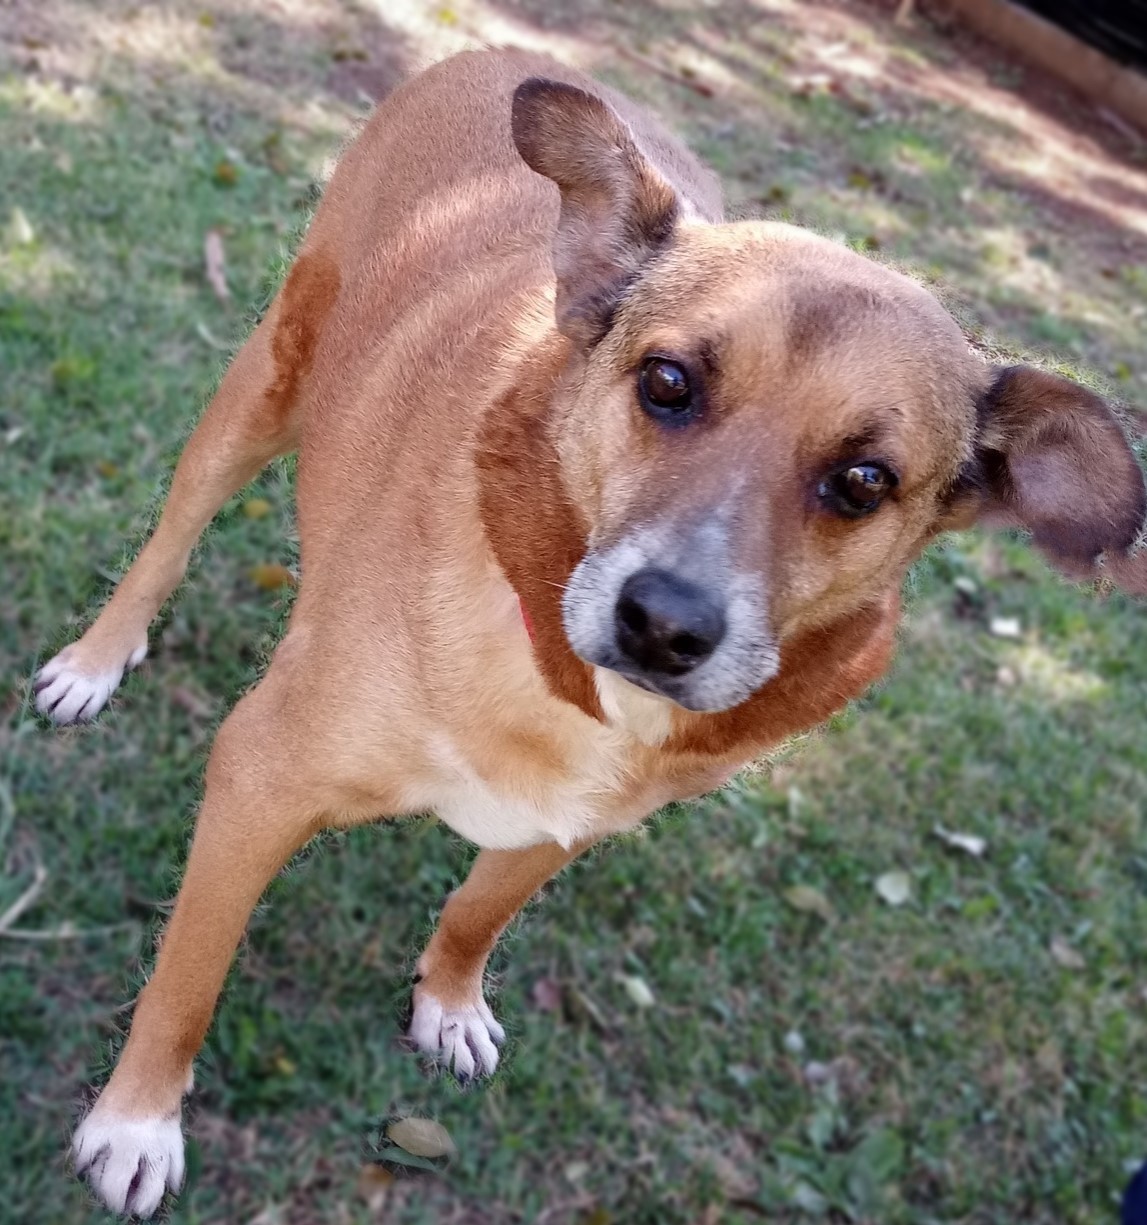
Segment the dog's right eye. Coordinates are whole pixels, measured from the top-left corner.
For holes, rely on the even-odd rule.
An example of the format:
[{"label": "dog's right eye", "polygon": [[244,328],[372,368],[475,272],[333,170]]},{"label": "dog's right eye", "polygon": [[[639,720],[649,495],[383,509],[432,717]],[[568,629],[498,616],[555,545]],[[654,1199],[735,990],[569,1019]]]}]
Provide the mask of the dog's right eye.
[{"label": "dog's right eye", "polygon": [[881,463],[860,463],[850,465],[833,473],[818,486],[818,495],[831,510],[848,518],[858,518],[871,513],[879,507],[898,485],[898,479],[892,471]]},{"label": "dog's right eye", "polygon": [[694,413],[694,398],[688,373],[679,363],[660,357],[653,357],[646,360],[641,369],[638,382],[640,398],[643,410],[656,420],[672,425],[682,425],[691,420]]}]

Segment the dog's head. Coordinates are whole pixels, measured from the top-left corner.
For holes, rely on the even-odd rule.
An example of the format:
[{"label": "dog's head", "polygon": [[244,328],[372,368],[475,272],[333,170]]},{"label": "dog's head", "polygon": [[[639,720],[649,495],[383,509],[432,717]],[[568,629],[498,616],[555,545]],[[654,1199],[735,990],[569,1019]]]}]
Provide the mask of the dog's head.
[{"label": "dog's head", "polygon": [[1101,555],[1124,560],[1147,514],[1143,477],[1119,426],[1100,398],[1065,379],[1023,366],[991,369],[973,352],[951,316],[917,283],[824,239],[782,224],[699,222],[608,104],[571,86],[532,79],[514,95],[513,136],[524,161],[559,187],[562,205],[554,244],[557,328],[571,341],[572,357],[558,384],[549,421],[566,491],[588,529],[587,551],[567,582],[563,605],[564,631],[576,655],[694,711],[718,711],[740,704],[778,672],[782,644],[796,634],[858,613],[898,587],[909,564],[938,532],[984,519],[1026,528],[1051,561],[1075,577],[1092,574]]}]

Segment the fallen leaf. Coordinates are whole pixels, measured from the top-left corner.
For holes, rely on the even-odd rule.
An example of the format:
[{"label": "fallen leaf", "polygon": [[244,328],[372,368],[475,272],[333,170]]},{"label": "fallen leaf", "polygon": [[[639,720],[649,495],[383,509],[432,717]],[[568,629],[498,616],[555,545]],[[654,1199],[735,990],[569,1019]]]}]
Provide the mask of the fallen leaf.
[{"label": "fallen leaf", "polygon": [[206,719],[212,718],[214,714],[214,707],[205,699],[186,686],[176,685],[170,689],[169,696],[172,703],[182,709],[195,718]]},{"label": "fallen leaf", "polygon": [[1058,936],[1051,941],[1050,952],[1054,960],[1062,967],[1074,971],[1080,971],[1086,968],[1086,962],[1083,956],[1063,939]]},{"label": "fallen leaf", "polygon": [[269,591],[288,586],[292,587],[296,585],[295,577],[288,568],[280,564],[262,564],[253,567],[249,573],[251,579],[260,589]]},{"label": "fallen leaf", "polygon": [[561,986],[551,978],[544,977],[537,980],[533,985],[531,992],[533,1003],[539,1010],[556,1014],[561,1012],[563,998]]},{"label": "fallen leaf", "polygon": [[10,244],[14,246],[24,246],[32,244],[35,240],[35,231],[23,209],[15,205],[11,210],[7,230],[7,237]]},{"label": "fallen leaf", "polygon": [[726,1070],[731,1079],[741,1088],[746,1088],[759,1079],[759,1072],[748,1064],[730,1064]]},{"label": "fallen leaf", "polygon": [[758,1185],[751,1174],[737,1165],[733,1160],[723,1153],[714,1150],[710,1150],[704,1154],[705,1163],[716,1178],[725,1197],[735,1201],[747,1200],[754,1196]]},{"label": "fallen leaf", "polygon": [[196,326],[196,331],[205,342],[212,348],[221,351],[230,352],[231,346],[228,342],[218,337],[209,329],[205,323],[201,321],[197,321]]},{"label": "fallen leaf", "polygon": [[819,1061],[811,1061],[803,1068],[803,1074],[806,1082],[811,1086],[824,1084],[832,1080],[832,1070],[829,1064]]},{"label": "fallen leaf", "polygon": [[987,848],[987,843],[984,838],[974,835],[948,831],[940,826],[935,826],[934,832],[946,845],[961,850],[977,858],[982,857]]},{"label": "fallen leaf", "polygon": [[456,1151],[456,1147],[448,1131],[437,1121],[425,1118],[409,1117],[392,1122],[387,1128],[386,1135],[390,1140],[408,1153],[425,1158],[438,1158],[452,1154]]},{"label": "fallen leaf", "polygon": [[377,1212],[381,1210],[391,1187],[395,1180],[394,1174],[380,1165],[373,1163],[367,1163],[361,1167],[356,1183],[356,1193],[365,1201],[372,1212]]},{"label": "fallen leaf", "polygon": [[333,48],[331,55],[334,62],[348,62],[353,61],[364,62],[369,60],[369,54],[364,47],[351,44],[344,44]]},{"label": "fallen leaf", "polygon": [[587,994],[575,986],[570,986],[565,994],[573,1018],[587,1022],[594,1028],[604,1034],[609,1032],[609,1024],[604,1013],[598,1004]]},{"label": "fallen leaf", "polygon": [[297,1071],[297,1066],[295,1062],[285,1055],[277,1055],[274,1060],[274,1066],[277,1073],[282,1076],[287,1077],[293,1077]]},{"label": "fallen leaf", "polygon": [[228,159],[220,159],[214,166],[212,174],[213,181],[219,186],[232,187],[238,182],[239,174],[238,167]]},{"label": "fallen leaf", "polygon": [[222,237],[217,229],[212,228],[207,231],[204,242],[205,272],[206,278],[219,301],[225,304],[230,301],[230,292],[226,283],[224,251]]},{"label": "fallen leaf", "polygon": [[992,636],[1004,639],[1016,640],[1022,638],[1022,625],[1019,619],[1014,617],[994,617],[989,622],[988,630]]},{"label": "fallen leaf", "polygon": [[891,906],[898,907],[908,902],[911,896],[911,880],[906,872],[895,870],[883,874],[875,881],[875,887],[880,897]]},{"label": "fallen leaf", "polygon": [[831,903],[821,891],[809,886],[798,885],[787,889],[782,896],[791,907],[799,911],[816,914],[826,922],[830,922],[836,917]]},{"label": "fallen leaf", "polygon": [[811,1061],[803,1068],[803,1074],[807,1083],[811,1086],[833,1084],[846,1093],[855,1092],[862,1079],[862,1071],[857,1061],[851,1055],[839,1055],[829,1062]]},{"label": "fallen leaf", "polygon": [[653,1007],[656,1001],[653,992],[643,978],[635,975],[621,975],[620,980],[631,1000],[640,1009],[647,1009]]},{"label": "fallen leaf", "polygon": [[262,519],[272,512],[273,508],[271,503],[266,498],[249,498],[244,502],[242,507],[244,515],[250,519]]}]

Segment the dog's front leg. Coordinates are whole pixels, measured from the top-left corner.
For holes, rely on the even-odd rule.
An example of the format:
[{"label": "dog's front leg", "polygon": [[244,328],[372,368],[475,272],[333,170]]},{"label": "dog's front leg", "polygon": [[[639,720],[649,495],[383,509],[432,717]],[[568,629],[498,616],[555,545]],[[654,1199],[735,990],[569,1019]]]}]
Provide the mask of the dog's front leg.
[{"label": "dog's front leg", "polygon": [[486,962],[503,929],[543,884],[591,844],[585,841],[567,850],[553,842],[515,851],[482,850],[462,886],[448,900],[436,930],[418,964],[418,982],[414,989],[414,1010],[408,1036],[419,1049],[435,1057],[463,1083],[476,1075],[488,1075],[495,1069],[504,1032],[484,1000],[482,985]]},{"label": "dog's front leg", "polygon": [[166,1189],[179,1190],[184,1164],[180,1119],[182,1095],[190,1089],[193,1059],[200,1048],[235,949],[252,910],[270,879],[320,824],[313,811],[306,808],[300,780],[285,767],[286,747],[275,734],[275,699],[267,701],[264,685],[240,704],[219,731],[207,769],[206,790],[184,879],[170,923],[163,937],[154,974],[139,997],[129,1038],[109,1083],[75,1135],[73,1149],[76,1170],[87,1177],[99,1198],[115,1211],[148,1216],[157,1208]]}]

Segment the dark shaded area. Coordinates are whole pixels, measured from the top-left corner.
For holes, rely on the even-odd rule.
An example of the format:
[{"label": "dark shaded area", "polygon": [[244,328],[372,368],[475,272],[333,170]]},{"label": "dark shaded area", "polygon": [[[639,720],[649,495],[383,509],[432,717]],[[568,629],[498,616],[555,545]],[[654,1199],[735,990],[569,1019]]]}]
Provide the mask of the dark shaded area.
[{"label": "dark shaded area", "polygon": [[1033,0],[1017,0],[1020,4],[1046,18],[1121,62],[1147,70],[1147,0]]}]

